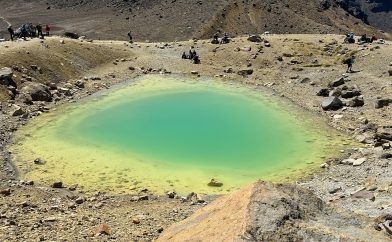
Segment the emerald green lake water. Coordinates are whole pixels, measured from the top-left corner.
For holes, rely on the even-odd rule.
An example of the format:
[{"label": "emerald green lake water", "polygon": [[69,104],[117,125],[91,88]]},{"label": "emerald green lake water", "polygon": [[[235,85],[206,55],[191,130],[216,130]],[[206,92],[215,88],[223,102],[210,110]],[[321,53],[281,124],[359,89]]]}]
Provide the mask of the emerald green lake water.
[{"label": "emerald green lake water", "polygon": [[[45,181],[56,180],[60,177],[65,183],[72,184],[76,183],[87,190],[102,189],[117,192],[131,192],[145,187],[159,193],[167,191],[217,193],[230,191],[258,179],[279,180],[294,179],[322,163],[325,157],[335,155],[344,147],[344,137],[326,126],[321,120],[317,120],[287,104],[279,102],[276,98],[259,91],[253,91],[247,88],[208,81],[181,81],[177,79],[154,76],[91,98],[81,103],[75,104],[36,119],[19,132],[14,150],[17,155],[16,161],[25,177]],[[221,181],[225,184],[219,188],[208,187],[207,184],[212,177]],[[38,157],[44,159],[47,164],[40,166],[33,166],[28,162]]]}]

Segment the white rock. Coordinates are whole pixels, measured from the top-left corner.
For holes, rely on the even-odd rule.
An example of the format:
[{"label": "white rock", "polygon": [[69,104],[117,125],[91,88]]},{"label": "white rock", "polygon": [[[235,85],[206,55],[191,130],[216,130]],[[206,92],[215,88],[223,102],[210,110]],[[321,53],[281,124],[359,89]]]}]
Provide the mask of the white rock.
[{"label": "white rock", "polygon": [[353,162],[353,166],[359,166],[363,164],[367,159],[364,157],[362,158],[357,159]]},{"label": "white rock", "polygon": [[348,165],[352,165],[355,161],[355,159],[349,158],[350,159],[345,159],[340,162],[342,164]]}]

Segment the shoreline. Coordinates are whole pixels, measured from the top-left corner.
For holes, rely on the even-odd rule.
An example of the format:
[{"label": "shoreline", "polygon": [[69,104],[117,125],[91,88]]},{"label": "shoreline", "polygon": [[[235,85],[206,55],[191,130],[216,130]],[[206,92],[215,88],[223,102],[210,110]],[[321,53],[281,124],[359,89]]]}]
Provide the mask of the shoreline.
[{"label": "shoreline", "polygon": [[[153,90],[160,90],[161,85],[163,89],[158,92],[166,92],[167,87],[171,90],[170,86],[175,85],[182,85],[182,79],[187,80],[185,85],[189,88],[193,88],[193,84],[195,88],[199,88],[199,84],[202,86],[207,86],[220,91],[224,92],[228,91],[230,94],[243,96],[250,95],[256,100],[264,103],[264,105],[271,105],[275,107],[271,109],[281,109],[281,115],[286,115],[283,113],[288,113],[294,122],[303,122],[308,124],[312,123],[316,123],[321,127],[317,129],[311,128],[307,129],[316,136],[317,132],[319,138],[325,134],[331,132],[330,136],[334,138],[329,142],[335,142],[341,145],[345,151],[355,149],[353,146],[360,146],[348,137],[342,138],[339,136],[345,136],[345,134],[328,125],[324,119],[318,117],[297,105],[289,100],[282,100],[281,97],[278,97],[267,89],[259,89],[261,87],[251,88],[235,81],[220,81],[211,77],[190,78],[192,76],[176,75],[171,74],[163,76],[149,74],[146,76],[140,76],[135,79],[123,81],[113,85],[106,90],[102,90],[91,94],[91,95],[81,98],[74,103],[56,105],[56,106],[51,109],[61,116],[61,112],[73,112],[77,105],[88,105],[79,111],[82,116],[85,111],[85,109],[89,107],[98,97],[105,98],[113,92],[117,92],[124,89],[136,92],[131,95],[134,95],[139,92],[148,93],[149,88],[153,88]],[[261,179],[271,181],[277,183],[294,183],[299,180],[303,180],[307,177],[312,176],[313,172],[317,171],[317,169],[323,162],[325,160],[318,157],[314,161],[302,162],[301,164],[281,165],[285,167],[284,169],[290,169],[277,177],[279,169],[275,168],[274,170],[274,174],[268,175],[263,173],[265,178],[258,178]],[[230,176],[222,171],[218,176],[213,178],[224,181],[225,186],[222,189],[218,188],[207,189],[207,184],[204,189],[202,185],[198,185],[199,189],[183,188],[179,189],[179,187],[174,184],[179,183],[183,183],[179,178],[170,186],[172,186],[171,190],[178,192],[183,195],[194,192],[210,195],[226,194],[230,191],[231,192],[238,190],[239,186],[232,187],[234,184],[227,181],[224,177],[228,178]],[[109,182],[109,180],[102,181],[101,184],[97,184],[93,186],[95,190],[90,190],[92,189],[91,185],[87,186],[88,183],[78,182],[76,178],[72,183],[77,184],[83,187],[84,192],[92,193],[99,191],[99,187],[105,190],[109,191],[115,195],[116,193],[125,194],[139,190],[139,188],[135,188],[130,184],[123,184],[130,188],[123,188],[125,189],[117,188],[121,184],[114,184],[110,187],[108,186],[104,189],[103,184]],[[17,144],[16,144],[21,137],[23,139],[19,142],[25,143],[24,139],[20,136],[25,135],[32,135],[28,130],[23,130],[19,135],[19,139],[17,140],[14,139],[8,147],[9,151],[10,149],[17,153],[20,149]],[[341,158],[345,155],[336,148],[335,152],[327,153],[319,151],[319,155],[323,154],[329,159],[337,159]],[[39,153],[35,156],[25,154],[24,156],[30,156],[29,160],[40,159],[46,160],[43,156],[44,154]],[[23,169],[27,172],[27,170],[36,169],[43,170],[39,168],[39,166],[26,164],[28,165],[23,165]],[[52,113],[50,116],[45,119],[40,118],[43,122],[40,126],[44,126],[50,122],[47,119],[51,120],[55,118]],[[123,179],[137,179],[139,184],[143,184],[144,182],[138,180],[144,180],[144,179],[131,176]],[[43,185],[48,183],[48,179],[53,175],[44,175],[46,178],[41,177],[46,181]],[[47,169],[56,169],[53,167],[47,167],[46,165],[42,167],[48,172]],[[163,195],[171,189],[167,189],[167,191],[158,193],[155,195]],[[100,101],[106,103],[114,98],[110,96],[108,100]],[[160,81],[153,81],[154,84],[150,83],[149,80],[154,80],[156,79]],[[204,182],[208,184],[208,175]],[[121,150],[117,150],[113,152],[116,154]],[[169,171],[174,168],[164,168]],[[217,167],[213,168],[209,168],[213,170],[219,169]],[[318,142],[323,142],[327,145],[326,140]],[[16,156],[12,159],[15,163]],[[64,176],[63,182],[70,179],[65,179]],[[39,173],[43,171],[37,171],[34,173]],[[184,171],[188,170],[183,166]],[[110,178],[110,173],[106,173]],[[156,184],[150,182],[152,186]],[[239,179],[241,177],[237,177],[235,180]],[[147,184],[145,188],[149,189]],[[178,81],[170,81],[174,79]],[[192,184],[187,184],[187,187]],[[157,84],[162,82],[164,84]],[[174,86],[173,92],[176,88]],[[37,121],[34,122],[38,125]],[[205,81],[209,81],[206,84]],[[104,169],[100,171],[106,171]],[[177,84],[173,83],[180,82]]]}]

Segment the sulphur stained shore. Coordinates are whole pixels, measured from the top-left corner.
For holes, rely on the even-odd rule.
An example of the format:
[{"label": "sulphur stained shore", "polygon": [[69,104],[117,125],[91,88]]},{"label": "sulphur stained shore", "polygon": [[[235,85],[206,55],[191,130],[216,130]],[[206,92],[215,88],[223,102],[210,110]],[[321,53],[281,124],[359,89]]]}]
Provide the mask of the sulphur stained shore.
[{"label": "sulphur stained shore", "polygon": [[[337,156],[348,143],[348,138],[327,126],[323,121],[310,115],[264,91],[254,90],[231,83],[226,83],[209,79],[194,80],[182,77],[147,76],[130,83],[118,86],[106,92],[96,94],[78,103],[66,105],[32,120],[16,133],[14,144],[11,148],[15,163],[20,171],[23,179],[30,179],[43,183],[61,180],[66,184],[78,184],[80,188],[88,192],[100,190],[112,193],[132,193],[144,188],[157,193],[173,190],[183,194],[193,191],[201,193],[224,193],[240,187],[259,179],[276,181],[293,180],[308,173],[324,161],[325,157]],[[206,186],[212,178],[222,181],[224,185],[218,188]],[[32,161],[39,157],[47,162],[43,165],[35,165]]]}]

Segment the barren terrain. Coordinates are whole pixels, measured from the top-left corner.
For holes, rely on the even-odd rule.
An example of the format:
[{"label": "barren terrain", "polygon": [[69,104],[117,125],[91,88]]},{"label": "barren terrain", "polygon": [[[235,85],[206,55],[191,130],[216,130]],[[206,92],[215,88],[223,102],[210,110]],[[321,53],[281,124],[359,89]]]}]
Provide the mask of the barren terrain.
[{"label": "barren terrain", "polygon": [[[389,150],[392,138],[390,129],[392,109],[388,104],[392,93],[391,79],[392,59],[392,48],[391,44],[342,44],[343,35],[262,35],[263,43],[248,42],[247,37],[235,38],[231,43],[224,45],[210,44],[208,40],[158,43],[130,43],[119,41],[96,41],[61,39],[60,37],[0,43],[1,67],[9,67],[13,70],[12,79],[17,87],[1,85],[0,145],[1,153],[0,189],[1,193],[0,214],[0,241],[37,241],[53,240],[60,241],[105,240],[127,241],[131,240],[146,241],[154,239],[172,223],[186,218],[197,208],[215,198],[210,196],[180,194],[176,196],[149,194],[148,188],[138,191],[131,191],[126,195],[112,195],[102,191],[89,195],[68,184],[63,184],[64,188],[51,188],[52,184],[42,184],[38,181],[25,181],[12,166],[12,155],[7,150],[7,146],[12,140],[13,132],[29,120],[66,102],[71,102],[122,81],[145,74],[169,75],[174,74],[185,74],[197,79],[199,75],[213,77],[218,81],[242,83],[250,88],[266,89],[302,107],[315,115],[323,116],[329,124],[350,135],[364,144],[363,148],[342,150],[342,158],[331,160],[327,157],[320,170],[310,177],[305,177],[295,185],[299,189],[305,188],[333,209],[341,210],[358,220],[356,230],[365,224],[372,228],[371,220],[383,214],[392,214],[391,193],[392,180]],[[52,98],[50,102],[40,101],[26,102],[23,88],[37,82],[50,86]],[[323,88],[327,88],[327,94],[332,91],[347,105],[335,111],[324,111],[320,104],[326,97],[316,95]],[[201,59],[201,65],[194,65],[188,60],[181,59],[181,53],[187,50],[194,45]],[[354,66],[355,73],[346,73],[346,68],[340,61],[354,53],[357,57]],[[340,93],[349,90],[360,90],[360,97],[342,98]],[[374,238],[388,238],[387,232],[366,229],[368,236],[375,234]],[[342,239],[351,227],[334,234],[335,239]],[[363,99],[364,105],[352,105],[354,98]],[[337,213],[329,213],[325,220],[333,220]],[[329,84],[344,76],[344,83]],[[282,230],[277,230],[284,242],[287,238]],[[385,106],[375,106],[385,99]],[[329,230],[328,225],[319,231]],[[16,111],[17,106],[22,112]]]}]

